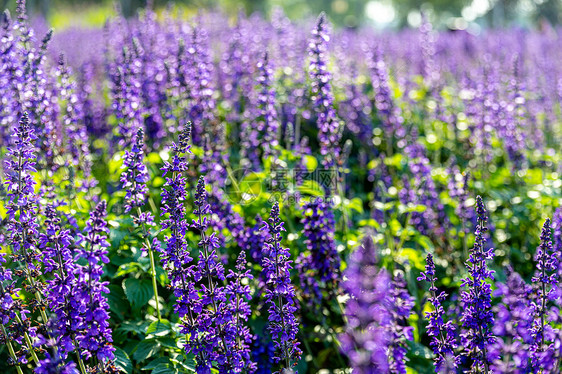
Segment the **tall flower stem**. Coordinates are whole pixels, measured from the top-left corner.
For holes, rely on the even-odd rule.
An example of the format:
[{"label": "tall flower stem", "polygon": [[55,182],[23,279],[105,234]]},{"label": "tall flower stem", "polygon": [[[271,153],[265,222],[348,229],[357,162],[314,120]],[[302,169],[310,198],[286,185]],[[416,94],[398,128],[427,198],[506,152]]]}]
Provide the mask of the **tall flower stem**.
[{"label": "tall flower stem", "polygon": [[4,326],[5,325],[1,325],[2,329],[2,331],[4,335],[10,356],[14,362],[17,370],[18,374],[23,374],[22,370],[18,362],[17,363],[17,358],[14,349],[8,336],[8,334]]},{"label": "tall flower stem", "polygon": [[[156,308],[158,321],[161,322],[162,320],[161,313],[159,305],[159,300],[157,283],[155,262],[153,249],[149,239],[149,234],[144,221],[143,220],[141,226],[143,231],[143,235],[145,239],[145,243],[149,257],[151,270],[150,274],[152,279],[152,283],[155,300],[155,306]],[[140,207],[137,207],[137,213],[140,218],[141,212],[142,214]]]},{"label": "tall flower stem", "polygon": [[[33,360],[36,364],[39,364],[39,360],[34,350],[33,344],[29,335],[27,332],[24,332],[24,337]],[[15,316],[16,321],[19,325],[23,325],[23,322],[17,313]]]},{"label": "tall flower stem", "polygon": [[153,246],[150,240],[150,234],[146,224],[153,224],[153,218],[151,214],[142,212],[141,207],[145,205],[148,192],[147,182],[150,178],[146,167],[143,162],[144,154],[144,130],[139,126],[131,150],[126,150],[123,164],[128,169],[122,173],[120,180],[123,184],[123,187],[127,192],[125,199],[125,213],[129,212],[136,207],[137,217],[134,217],[135,224],[141,227],[147,252],[150,262],[150,274],[152,282],[158,321],[162,320],[159,302]]}]

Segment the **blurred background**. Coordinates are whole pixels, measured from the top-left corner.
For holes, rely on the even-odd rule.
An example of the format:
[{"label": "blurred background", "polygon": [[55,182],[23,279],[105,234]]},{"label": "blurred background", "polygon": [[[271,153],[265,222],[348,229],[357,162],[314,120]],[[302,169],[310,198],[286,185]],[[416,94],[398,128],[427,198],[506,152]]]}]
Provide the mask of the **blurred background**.
[{"label": "blurred background", "polygon": [[[417,27],[421,21],[420,9],[428,15],[436,28],[453,30],[513,27],[533,28],[559,24],[562,20],[562,0],[429,0],[421,2],[417,0],[177,0],[173,1],[153,0],[154,8],[160,9],[172,4],[188,12],[195,12],[200,9],[217,9],[234,15],[241,11],[249,14],[259,12],[268,16],[275,7],[282,7],[287,15],[294,20],[309,18],[324,10],[336,26],[353,28],[363,26],[369,26],[381,29],[398,29],[406,27]],[[146,6],[147,0],[111,0],[107,1],[83,0],[28,0],[28,7],[33,13],[43,15],[54,28],[75,25],[96,25],[101,24],[118,9],[127,16],[134,15],[140,7]],[[3,9],[15,9],[15,0],[0,0]]]}]

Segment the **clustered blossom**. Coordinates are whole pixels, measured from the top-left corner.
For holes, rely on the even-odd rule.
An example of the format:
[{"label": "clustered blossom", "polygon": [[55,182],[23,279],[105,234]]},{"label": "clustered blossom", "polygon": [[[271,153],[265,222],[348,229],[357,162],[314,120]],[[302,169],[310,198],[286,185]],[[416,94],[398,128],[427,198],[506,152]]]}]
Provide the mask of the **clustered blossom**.
[{"label": "clustered blossom", "polygon": [[406,355],[408,351],[408,341],[413,341],[413,328],[409,325],[408,320],[412,312],[414,301],[408,292],[406,282],[402,273],[398,273],[394,278],[391,285],[389,295],[392,305],[390,312],[391,316],[391,321],[387,328],[390,337],[390,341],[388,349],[389,363],[389,369],[391,373],[406,374],[407,370],[406,365],[407,359]]},{"label": "clustered blossom", "polygon": [[469,274],[461,283],[468,288],[462,293],[462,314],[461,319],[463,330],[461,336],[463,345],[466,349],[466,357],[471,360],[472,367],[487,372],[491,362],[494,358],[490,356],[489,347],[496,341],[492,333],[492,328],[494,324],[494,319],[491,302],[491,285],[487,281],[493,278],[493,272],[487,268],[487,261],[493,259],[494,253],[492,248],[485,248],[486,241],[485,236],[488,229],[486,225],[487,219],[485,207],[481,197],[477,196],[476,212],[478,217],[475,233],[476,239],[468,260],[466,264]]},{"label": "clustered blossom", "polygon": [[226,367],[232,364],[228,357],[231,347],[226,345],[236,336],[226,336],[224,322],[229,318],[226,301],[225,287],[223,285],[225,280],[224,267],[218,260],[217,250],[220,246],[218,238],[214,232],[207,236],[209,216],[211,213],[210,206],[207,201],[207,194],[203,177],[200,177],[196,189],[193,215],[196,217],[191,225],[200,233],[201,238],[198,244],[199,248],[199,259],[193,271],[194,280],[199,286],[200,297],[197,301],[193,327],[202,345],[196,349],[204,356],[204,364],[199,362],[198,373],[210,372],[212,361],[218,362],[222,369],[227,371]]},{"label": "clustered blossom", "polygon": [[7,208],[9,240],[14,250],[14,260],[25,263],[27,275],[36,276],[39,268],[37,263],[41,256],[35,244],[38,234],[37,211],[37,197],[34,191],[35,182],[31,173],[36,172],[35,165],[34,142],[36,138],[35,133],[30,124],[28,115],[24,113],[15,131],[13,145],[9,150],[4,162],[8,201]]},{"label": "clustered blossom", "polygon": [[[553,252],[561,257],[562,251],[562,207],[559,207],[555,212],[553,216],[552,225],[553,233]],[[562,275],[562,267],[559,266],[562,264],[562,258],[557,262],[559,262],[558,279],[561,279]]]},{"label": "clustered blossom", "polygon": [[406,134],[403,124],[403,118],[399,107],[395,105],[391,92],[388,80],[388,74],[386,65],[383,56],[381,48],[377,46],[373,52],[367,51],[369,66],[374,93],[374,106],[376,110],[377,116],[381,121],[387,138],[387,142],[392,141],[392,135],[394,135],[399,139],[403,138]]},{"label": "clustered blossom", "polygon": [[292,369],[293,362],[299,359],[302,352],[297,339],[297,335],[299,326],[295,314],[298,309],[294,287],[291,283],[290,272],[292,268],[289,250],[281,245],[282,236],[281,232],[285,231],[284,224],[280,217],[279,203],[275,203],[272,208],[270,216],[263,227],[269,230],[269,237],[266,241],[263,250],[262,266],[266,281],[266,290],[264,298],[268,306],[268,329],[273,339],[276,351],[274,357],[275,363],[280,363],[284,369]]},{"label": "clustered blossom", "polygon": [[75,351],[74,339],[75,335],[80,333],[83,307],[82,309],[81,304],[73,302],[73,294],[76,290],[77,284],[77,277],[80,273],[74,262],[74,256],[70,247],[73,242],[70,231],[62,228],[60,214],[53,204],[46,206],[45,219],[46,232],[40,234],[39,245],[43,253],[45,271],[53,274],[53,278],[47,281],[46,298],[49,308],[54,314],[53,323],[57,328],[57,344],[59,348],[57,355],[63,358],[69,353]]},{"label": "clustered blossom", "polygon": [[389,373],[389,363],[387,351],[390,340],[389,331],[385,328],[391,323],[391,300],[389,296],[391,280],[387,270],[378,268],[377,252],[371,238],[367,237],[359,248],[353,252],[348,263],[348,267],[345,272],[346,280],[341,284],[350,297],[346,304],[345,313],[347,320],[345,333],[341,336],[342,350],[349,358],[351,366],[355,373],[362,374]]},{"label": "clustered blossom", "polygon": [[429,291],[429,301],[432,305],[434,310],[426,313],[425,317],[429,320],[427,328],[431,341],[430,345],[435,355],[434,361],[436,373],[440,373],[448,356],[454,358],[453,363],[454,367],[457,367],[458,361],[455,351],[458,345],[455,338],[456,334],[455,326],[451,320],[445,321],[446,314],[442,303],[447,299],[447,294],[439,291],[435,284],[437,279],[435,273],[435,266],[432,255],[428,253],[426,263],[426,271],[421,273],[418,281],[426,281],[430,284]]},{"label": "clustered blossom", "polygon": [[327,66],[329,57],[327,45],[330,39],[328,32],[328,26],[325,14],[323,12],[318,18],[315,26],[312,32],[312,37],[309,43],[309,73],[311,81],[312,98],[317,116],[318,138],[320,145],[320,152],[323,157],[322,162],[325,168],[333,167],[339,159],[341,150],[340,144],[341,134],[340,125],[334,107],[334,99],[331,84],[331,75]]},{"label": "clustered blossom", "polygon": [[258,93],[258,106],[260,114],[257,119],[257,123],[254,127],[262,134],[262,139],[261,144],[263,148],[263,156],[266,158],[275,154],[275,148],[278,144],[279,125],[278,116],[276,109],[276,94],[275,90],[272,86],[273,82],[271,63],[267,53],[265,53],[262,61],[257,64],[259,74],[258,83],[260,89]]},{"label": "clustered blossom", "polygon": [[494,308],[495,321],[493,332],[497,339],[491,350],[497,358],[490,368],[495,372],[524,374],[531,372],[530,359],[531,328],[534,318],[532,307],[529,301],[532,297],[533,290],[531,286],[525,283],[521,276],[509,267],[507,271],[507,278],[505,284],[499,283],[494,295],[501,298],[501,303]]},{"label": "clustered blossom", "polygon": [[533,370],[546,369],[551,370],[555,364],[553,351],[554,347],[552,343],[553,337],[553,331],[548,320],[547,311],[547,305],[549,301],[555,298],[555,289],[558,283],[557,273],[558,265],[558,257],[561,253],[554,253],[551,238],[552,233],[551,228],[551,222],[548,217],[543,226],[540,239],[541,243],[535,254],[535,258],[537,269],[536,273],[532,280],[537,286],[537,298],[531,303],[535,318],[532,327],[530,331],[532,340],[530,345],[531,357],[531,365]]},{"label": "clustered blossom", "polygon": [[303,234],[305,241],[307,251],[300,254],[297,266],[304,290],[312,300],[318,300],[321,296],[321,291],[317,282],[319,281],[324,282],[329,289],[336,288],[340,275],[340,257],[336,247],[335,239],[333,234],[335,230],[335,221],[331,203],[318,199],[314,199],[303,205]]},{"label": "clustered blossom", "polygon": [[187,170],[188,165],[185,155],[190,153],[191,124],[187,123],[180,134],[178,142],[172,144],[172,161],[166,161],[162,170],[166,181],[163,187],[161,212],[167,217],[161,221],[162,230],[169,231],[164,240],[166,246],[158,247],[163,268],[167,272],[171,287],[176,298],[175,311],[184,322],[182,332],[194,335],[185,346],[188,353],[193,351],[197,357],[198,365],[208,365],[198,348],[199,342],[196,333],[195,318],[193,311],[198,298],[193,278],[193,267],[191,263],[193,259],[189,255],[188,247],[185,237],[189,226],[185,216],[186,182],[184,174]]},{"label": "clustered blossom", "polygon": [[234,373],[253,372],[258,368],[257,364],[252,361],[251,346],[255,338],[246,324],[252,313],[250,306],[248,302],[251,298],[251,290],[249,285],[244,282],[253,279],[249,269],[246,268],[246,254],[243,249],[239,255],[236,262],[235,270],[229,270],[227,277],[229,282],[225,288],[226,300],[231,318],[226,328],[226,334],[229,338],[231,344],[229,348],[230,349],[229,358],[231,361],[232,370]]},{"label": "clustered blossom", "polygon": [[[21,300],[11,302],[8,298],[19,294],[20,289],[16,288],[15,281],[2,285],[3,309],[2,316],[6,323],[11,321],[12,325],[8,326],[9,334],[6,339],[12,339],[20,345],[26,345],[18,355],[18,360],[22,363],[26,362],[27,351],[34,349],[30,344],[29,335],[35,335],[37,327],[32,325],[32,320],[27,316],[30,312],[26,309],[29,306],[32,311],[46,307],[41,296],[45,285],[37,279],[41,274],[41,253],[37,245],[39,231],[38,216],[38,198],[34,191],[35,181],[31,174],[36,171],[35,167],[36,163],[34,142],[37,138],[33,129],[30,124],[27,113],[24,113],[15,130],[13,136],[12,146],[8,150],[4,163],[7,192],[6,211],[8,237],[6,242],[12,247],[11,260],[19,265],[14,274],[21,279],[24,290],[32,294],[29,304],[25,306]],[[4,280],[12,279],[12,272],[4,271]]]},{"label": "clustered blossom", "polygon": [[91,165],[90,154],[86,126],[80,121],[83,116],[82,109],[82,103],[78,98],[75,88],[75,82],[71,80],[72,72],[65,62],[64,55],[60,55],[57,73],[60,79],[59,88],[61,98],[64,103],[62,124],[64,127],[66,134],[65,142],[67,146],[74,165],[80,167],[84,172],[85,176],[89,176]]},{"label": "clustered blossom", "polygon": [[50,337],[39,336],[39,344],[45,346],[47,350],[45,353],[45,358],[39,362],[34,371],[37,374],[78,374],[79,372],[75,363],[74,362],[65,360],[64,350],[62,353],[61,348],[62,343],[59,338],[61,335],[58,330],[58,323],[54,323],[50,322],[48,328]]},{"label": "clustered blossom", "polygon": [[[131,150],[126,150],[124,158],[123,165],[127,170],[122,173],[120,180],[126,192],[125,201],[125,212],[128,213],[133,209],[142,207],[145,203],[148,190],[147,183],[149,179],[149,175],[146,167],[143,162],[144,158],[144,129],[138,128]],[[149,216],[145,216],[141,221],[150,223],[153,218]]]},{"label": "clustered blossom", "polygon": [[109,308],[105,294],[109,294],[108,281],[102,281],[103,270],[101,265],[109,262],[107,249],[109,245],[107,238],[109,231],[105,218],[107,203],[102,199],[91,213],[83,232],[78,235],[77,246],[77,257],[88,261],[85,265],[78,265],[76,270],[77,282],[71,303],[79,304],[80,320],[79,324],[80,333],[76,336],[76,340],[79,345],[81,353],[87,358],[96,357],[104,366],[109,364],[114,358],[111,331],[109,327]]}]

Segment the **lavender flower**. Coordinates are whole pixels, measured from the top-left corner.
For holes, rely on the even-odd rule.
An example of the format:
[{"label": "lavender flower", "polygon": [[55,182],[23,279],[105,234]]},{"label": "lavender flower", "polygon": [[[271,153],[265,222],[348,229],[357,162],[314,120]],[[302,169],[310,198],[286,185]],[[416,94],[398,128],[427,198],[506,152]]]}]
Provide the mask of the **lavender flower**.
[{"label": "lavender flower", "polygon": [[199,306],[200,310],[195,316],[195,327],[198,335],[202,338],[200,350],[207,357],[206,364],[198,366],[198,373],[210,372],[212,360],[218,362],[224,369],[231,364],[228,358],[227,338],[235,338],[235,336],[225,337],[223,321],[228,320],[225,289],[221,284],[225,281],[224,266],[218,261],[217,250],[219,246],[219,240],[214,232],[208,237],[206,233],[208,226],[208,217],[211,213],[210,206],[207,201],[207,194],[203,177],[200,177],[197,186],[194,203],[195,207],[193,213],[196,217],[191,226],[200,232],[201,238],[198,244],[199,248],[199,259],[194,270],[194,281],[200,284],[200,297]]},{"label": "lavender flower", "polygon": [[331,75],[327,68],[328,58],[327,44],[330,39],[327,28],[328,27],[325,14],[321,13],[312,32],[312,37],[309,44],[309,75],[311,80],[312,98],[317,116],[318,138],[320,145],[320,152],[323,157],[322,162],[323,166],[328,169],[334,166],[338,160],[340,155],[340,149],[341,131],[334,107],[334,101],[331,84]]},{"label": "lavender flower", "polygon": [[[23,344],[23,336],[21,328],[15,329],[9,326],[12,321],[16,320],[18,314],[25,317],[28,311],[24,309],[18,293],[19,289],[15,288],[15,283],[12,278],[12,271],[4,266],[6,262],[4,254],[0,254],[0,322],[1,326],[0,337],[0,342],[4,343],[8,349],[9,357],[8,363],[15,365],[19,374],[23,373],[19,365],[27,363],[27,349],[23,348],[17,352],[14,347],[14,343]],[[26,327],[25,324],[19,327]]]},{"label": "lavender flower", "polygon": [[45,271],[53,274],[53,278],[47,281],[46,300],[54,316],[51,321],[56,328],[56,344],[58,348],[57,355],[65,359],[67,354],[75,350],[74,336],[80,332],[83,325],[82,308],[79,303],[71,302],[73,294],[77,286],[77,279],[76,275],[79,271],[76,266],[71,248],[73,241],[69,231],[62,228],[60,215],[53,203],[46,207],[45,218],[46,233],[41,233],[39,240],[39,245],[43,253]]},{"label": "lavender flower", "polygon": [[155,263],[153,249],[160,246],[159,240],[155,237],[151,243],[150,234],[146,226],[150,226],[154,225],[153,217],[150,212],[142,212],[141,208],[145,203],[148,188],[146,184],[149,179],[148,171],[143,162],[144,156],[143,145],[144,147],[144,131],[139,128],[133,145],[131,151],[126,151],[125,155],[124,166],[128,168],[121,176],[121,181],[126,191],[126,196],[125,213],[136,207],[136,213],[133,217],[135,224],[141,226],[145,240],[142,247],[143,253],[149,257],[150,263],[150,270],[158,319],[161,320],[161,314],[159,305]]},{"label": "lavender flower", "polygon": [[338,282],[340,275],[340,260],[333,234],[335,230],[335,220],[330,202],[325,202],[321,199],[314,199],[303,205],[303,234],[308,253],[302,253],[297,264],[301,281],[304,286],[305,292],[312,301],[318,300],[321,296],[316,280],[325,282],[327,287],[331,290],[337,288]]},{"label": "lavender flower", "polygon": [[270,236],[266,241],[264,248],[265,255],[262,260],[262,267],[266,277],[266,285],[267,289],[264,297],[268,306],[268,318],[269,324],[268,329],[273,339],[276,350],[274,358],[276,363],[282,362],[283,369],[291,370],[293,361],[298,361],[302,352],[297,341],[298,323],[295,314],[297,310],[297,303],[295,299],[295,291],[290,279],[290,270],[292,269],[289,250],[281,246],[282,237],[281,232],[286,230],[280,217],[279,204],[275,203],[271,211],[270,217],[263,227],[268,229]]},{"label": "lavender flower", "polygon": [[[129,213],[132,209],[142,207],[145,203],[148,190],[147,183],[149,179],[148,171],[143,162],[144,156],[144,132],[142,128],[138,128],[131,150],[125,151],[123,166],[128,169],[121,174],[120,180],[126,192],[125,203],[125,213]],[[151,222],[151,217],[144,217],[143,222]]]},{"label": "lavender flower", "polygon": [[195,289],[192,260],[189,254],[185,237],[188,229],[188,224],[185,218],[186,181],[183,174],[187,169],[187,161],[184,155],[191,153],[189,143],[191,135],[191,124],[187,123],[179,137],[178,143],[172,143],[173,156],[171,162],[166,162],[162,170],[166,180],[162,193],[162,215],[168,215],[162,222],[162,230],[168,230],[169,234],[165,238],[165,246],[158,248],[163,268],[167,271],[170,284],[176,298],[175,311],[183,322],[182,333],[192,335],[186,345],[186,351],[195,353],[198,367],[207,367],[210,363],[200,348],[200,339],[197,333],[197,327],[195,320],[194,310],[199,310],[199,297]]},{"label": "lavender flower", "polygon": [[8,149],[7,157],[4,161],[5,167],[7,192],[9,201],[7,207],[7,214],[9,218],[8,229],[10,236],[9,240],[14,249],[14,260],[25,262],[27,276],[37,276],[39,268],[37,262],[40,256],[35,244],[35,240],[38,235],[37,212],[37,197],[34,191],[35,182],[31,173],[36,172],[35,165],[35,158],[33,142],[36,138],[34,131],[30,125],[28,115],[24,113],[14,134],[14,146]]},{"label": "lavender flower", "polygon": [[72,70],[67,66],[63,55],[60,55],[57,74],[60,78],[59,86],[60,98],[64,103],[63,119],[62,123],[65,129],[66,139],[72,160],[74,165],[79,167],[84,170],[85,176],[89,176],[91,167],[90,155],[86,128],[81,121],[82,115],[82,104],[75,91],[75,83],[71,80]]},{"label": "lavender flower", "polygon": [[257,369],[256,363],[252,362],[251,353],[251,344],[255,338],[246,324],[252,313],[250,306],[248,302],[251,298],[251,291],[249,286],[245,283],[253,278],[249,269],[246,269],[246,255],[244,249],[240,253],[236,262],[235,271],[230,270],[226,278],[230,281],[225,288],[226,300],[231,318],[226,328],[226,334],[230,343],[230,347],[228,347],[230,364],[234,373],[253,372]]},{"label": "lavender flower", "polygon": [[272,78],[273,73],[270,65],[271,65],[267,51],[262,60],[257,65],[259,73],[258,83],[261,89],[258,95],[258,106],[260,110],[260,115],[257,120],[257,128],[263,135],[263,140],[262,144],[263,150],[263,156],[266,158],[275,154],[275,148],[278,144],[279,124],[277,112],[275,107],[276,103],[275,97],[276,95],[273,85]]},{"label": "lavender flower", "polygon": [[436,373],[441,372],[446,360],[449,356],[454,358],[453,363],[454,367],[457,367],[459,360],[455,353],[457,346],[455,338],[456,332],[452,321],[444,322],[445,312],[442,304],[448,295],[444,292],[438,293],[438,289],[435,285],[436,280],[435,273],[435,266],[432,254],[427,255],[426,271],[421,274],[417,281],[427,281],[430,285],[429,289],[430,295],[429,300],[435,310],[426,313],[426,317],[429,321],[427,329],[431,340],[430,344],[436,357],[434,359]]},{"label": "lavender flower", "polygon": [[495,323],[493,332],[498,338],[490,349],[497,358],[491,367],[493,372],[512,373],[518,373],[522,374],[531,372],[529,343],[530,345],[532,338],[530,333],[534,318],[532,307],[529,302],[532,298],[532,287],[525,283],[521,276],[508,266],[507,273],[507,279],[505,284],[500,283],[493,296],[501,297],[501,303],[494,307]]},{"label": "lavender flower", "polygon": [[[44,322],[48,320],[45,310],[45,304],[42,296],[45,284],[37,279],[41,274],[41,253],[37,247],[38,230],[39,226],[37,220],[38,212],[37,197],[34,191],[35,182],[31,173],[35,172],[35,158],[33,142],[36,138],[34,131],[30,125],[28,115],[24,113],[15,131],[14,136],[13,146],[9,148],[7,154],[8,158],[4,160],[5,166],[7,193],[8,200],[6,206],[8,241],[12,248],[12,261],[19,264],[19,268],[15,273],[18,277],[22,278],[24,289],[33,295],[29,305],[34,310],[38,309]],[[6,289],[3,293],[3,301],[7,303],[7,310],[4,317],[14,318],[18,326],[14,336],[19,344],[23,344],[23,338],[35,362],[38,362],[29,336],[35,334],[35,327],[31,327],[31,320],[25,315],[30,312],[18,303],[11,312],[10,308],[15,304],[8,303],[7,294],[16,294],[18,290],[11,285],[6,285]]]},{"label": "lavender flower", "polygon": [[493,272],[487,268],[487,261],[494,258],[493,248],[485,249],[485,234],[488,229],[486,225],[487,220],[485,207],[481,197],[477,196],[476,212],[478,217],[475,233],[476,237],[474,246],[466,263],[469,274],[462,282],[462,286],[468,286],[467,290],[462,293],[463,307],[461,320],[464,330],[461,335],[462,343],[467,349],[467,357],[472,360],[471,364],[473,368],[488,373],[491,362],[496,359],[489,354],[489,346],[495,342],[495,338],[492,334],[492,327],[494,323],[491,302],[491,285],[486,281],[493,278]]},{"label": "lavender flower", "polygon": [[406,134],[403,124],[403,118],[399,107],[394,102],[388,80],[388,73],[381,49],[378,45],[373,52],[367,52],[370,72],[374,93],[374,105],[378,116],[384,129],[387,143],[387,149],[392,150],[392,136],[394,135],[399,139],[403,138]]},{"label": "lavender flower", "polygon": [[275,348],[273,343],[265,338],[265,336],[257,335],[253,343],[252,348],[252,359],[257,363],[257,369],[254,374],[272,374],[274,365],[273,358],[275,355]]},{"label": "lavender flower", "polygon": [[78,374],[79,372],[74,361],[67,362],[64,356],[59,349],[61,343],[58,337],[60,334],[56,323],[49,323],[48,328],[49,333],[52,337],[39,336],[39,341],[40,345],[44,345],[48,350],[45,354],[45,358],[39,362],[34,372],[37,374]]},{"label": "lavender flower", "polygon": [[398,273],[393,280],[389,294],[392,303],[391,314],[391,321],[387,328],[390,338],[388,357],[389,357],[389,369],[392,374],[406,374],[407,371],[406,366],[408,347],[407,341],[413,340],[413,328],[409,325],[408,321],[414,305],[414,300],[409,294],[406,287],[407,285],[402,273]]},{"label": "lavender flower", "polygon": [[86,358],[95,357],[100,361],[102,366],[108,365],[114,358],[111,331],[109,327],[109,308],[105,294],[109,293],[108,283],[101,280],[103,274],[102,265],[109,262],[107,255],[109,245],[107,238],[109,231],[105,220],[106,212],[106,203],[103,199],[90,214],[90,217],[83,232],[78,235],[77,245],[80,246],[77,252],[77,257],[85,259],[88,264],[76,268],[77,282],[72,301],[78,304],[81,312],[80,331],[76,338],[82,353]]},{"label": "lavender flower", "polygon": [[343,287],[350,297],[346,304],[345,313],[347,320],[345,332],[340,338],[342,345],[342,351],[349,357],[350,363],[355,373],[364,374],[389,373],[388,347],[390,338],[387,328],[391,321],[391,300],[389,296],[391,280],[386,270],[378,268],[376,250],[371,238],[367,236],[360,247],[352,255],[348,262],[348,267],[345,273],[346,279],[343,283]]},{"label": "lavender flower", "polygon": [[541,243],[535,254],[535,260],[537,264],[537,271],[532,280],[537,286],[537,299],[532,303],[535,318],[533,325],[530,331],[532,337],[532,341],[530,346],[531,356],[531,365],[534,370],[552,369],[554,364],[553,344],[551,344],[553,331],[547,320],[547,302],[555,297],[555,287],[557,286],[558,280],[556,271],[558,266],[557,254],[554,253],[551,238],[552,233],[550,224],[552,223],[548,217],[543,226],[540,239]]},{"label": "lavender flower", "polygon": [[[555,212],[553,216],[552,226],[553,232],[553,250],[558,256],[562,256],[562,207],[559,207]],[[562,268],[559,268],[559,280],[562,275]],[[562,264],[562,261],[559,261],[559,264]]]}]

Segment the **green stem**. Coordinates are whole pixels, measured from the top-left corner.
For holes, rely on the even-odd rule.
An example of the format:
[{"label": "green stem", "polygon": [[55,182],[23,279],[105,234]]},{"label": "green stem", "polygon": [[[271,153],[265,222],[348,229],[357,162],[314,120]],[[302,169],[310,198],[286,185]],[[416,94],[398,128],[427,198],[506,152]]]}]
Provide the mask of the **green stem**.
[{"label": "green stem", "polygon": [[15,364],[18,374],[23,374],[23,373],[19,364],[17,360],[17,357],[14,350],[10,340],[8,336],[8,334],[4,326],[5,325],[1,325],[4,336],[5,336],[6,342],[8,349],[10,355]]},{"label": "green stem", "polygon": [[[154,257],[154,253],[149,238],[149,234],[143,221],[142,227],[146,245],[149,256],[151,269],[151,273],[152,283],[155,300],[158,321],[161,322],[162,320],[161,313],[159,305],[159,300],[157,284],[156,273],[156,269]],[[141,212],[140,207],[137,207],[137,213],[140,218]]]},{"label": "green stem", "polygon": [[[27,332],[24,332],[24,337],[26,341],[28,347],[33,360],[36,364],[37,365],[39,364],[39,360],[36,354],[31,340]],[[20,317],[16,313],[15,318],[17,323],[23,326],[23,322]]]},{"label": "green stem", "polygon": [[77,358],[81,373],[83,374],[87,374],[87,371],[84,363],[81,357],[78,346],[74,340],[73,339],[74,344],[77,348],[76,347],[77,351],[76,354]]}]

